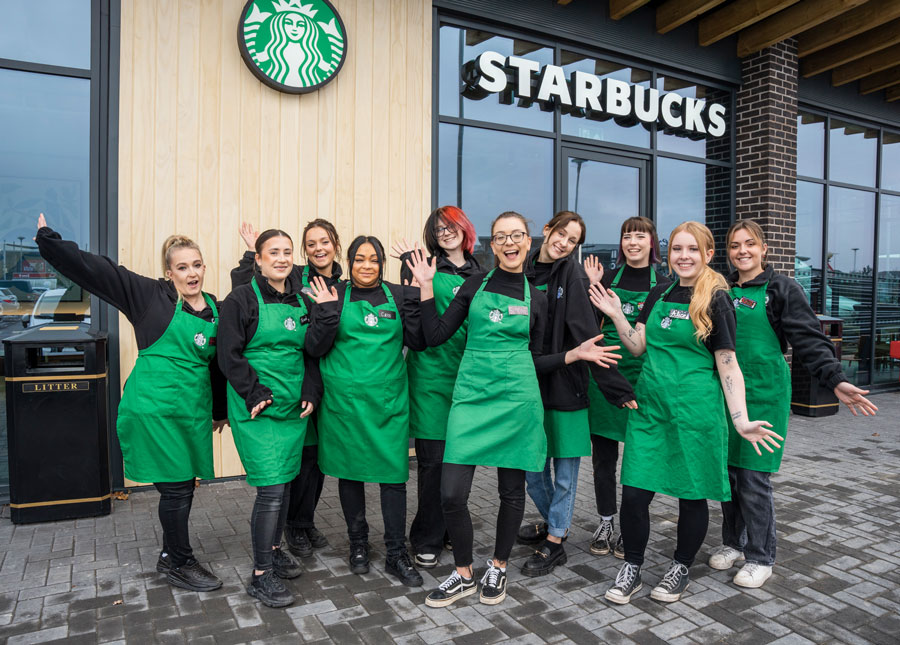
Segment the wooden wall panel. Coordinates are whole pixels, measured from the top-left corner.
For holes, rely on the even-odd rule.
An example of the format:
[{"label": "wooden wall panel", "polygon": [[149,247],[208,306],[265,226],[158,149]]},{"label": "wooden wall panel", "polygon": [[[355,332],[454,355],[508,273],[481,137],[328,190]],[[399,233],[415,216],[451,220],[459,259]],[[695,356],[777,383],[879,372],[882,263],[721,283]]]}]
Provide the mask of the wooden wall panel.
[{"label": "wooden wall panel", "polygon": [[[205,289],[223,299],[231,289],[229,273],[245,248],[236,231],[241,220],[251,221],[258,229],[278,226],[293,234],[299,251],[299,235],[305,223],[318,216],[334,221],[345,247],[356,234],[375,234],[387,247],[397,238],[418,239],[430,206],[431,122],[431,12],[428,0],[332,0],[345,23],[348,39],[347,59],[336,79],[315,93],[297,96],[279,93],[260,83],[243,64],[236,41],[237,21],[245,0],[122,0],[119,158],[119,261],[145,275],[160,276],[159,249],[166,236],[178,232],[194,237],[202,247],[208,268]],[[214,439],[217,476],[242,474],[229,430]],[[129,375],[137,354],[130,325],[120,315],[122,379]],[[387,270],[388,279],[399,279],[399,265],[392,260]]]}]

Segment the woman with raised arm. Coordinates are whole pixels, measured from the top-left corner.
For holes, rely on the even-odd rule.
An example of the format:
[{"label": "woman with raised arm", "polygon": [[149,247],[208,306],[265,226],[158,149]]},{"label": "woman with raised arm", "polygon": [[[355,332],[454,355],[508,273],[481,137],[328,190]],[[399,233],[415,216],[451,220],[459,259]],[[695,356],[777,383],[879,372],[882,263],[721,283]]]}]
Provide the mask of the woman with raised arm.
[{"label": "woman with raised arm", "polygon": [[[616,487],[616,471],[619,454],[619,443],[624,441],[628,415],[625,409],[610,404],[593,383],[589,387],[590,408],[589,413],[592,450],[593,475],[595,496],[600,522],[591,539],[590,552],[597,555],[606,555],[612,551],[617,558],[624,558],[621,533],[615,541],[615,516],[617,512]],[[597,263],[586,260],[587,273],[592,282],[600,282],[606,289],[613,289],[620,299],[623,315],[632,326],[637,319],[651,290],[658,285],[668,285],[671,281],[651,266],[659,262],[659,245],[657,232],[651,220],[644,217],[631,217],[624,221],[621,227],[618,261],[622,263],[618,268],[606,273],[597,271]],[[643,363],[643,356],[634,356],[625,350],[616,367],[632,385],[636,385]],[[602,318],[601,331],[607,344],[620,344],[619,335],[611,319],[598,313]]]},{"label": "woman with raised arm", "polygon": [[[422,568],[436,567],[447,536],[440,500],[440,487],[447,423],[454,385],[465,345],[466,331],[464,323],[451,339],[439,346],[406,353],[410,403],[410,436],[414,438],[417,467],[417,510],[411,525],[409,535],[416,565]],[[472,254],[477,239],[475,229],[462,210],[453,206],[443,206],[433,211],[426,221],[422,237],[430,260],[434,257],[436,272],[433,282],[436,306],[439,314],[443,313],[466,278],[483,270]],[[413,277],[406,263],[412,250],[405,241],[392,245],[392,255],[402,261],[401,282],[411,284]]]},{"label": "woman with raised arm", "polygon": [[[763,417],[772,422],[775,431],[786,437],[791,397],[790,371],[783,355],[789,342],[795,359],[805,365],[822,384],[833,389],[835,394],[854,414],[874,415],[878,410],[865,396],[868,392],[850,384],[843,373],[832,344],[823,333],[801,287],[795,280],[775,272],[766,262],[767,246],[762,228],[753,220],[741,220],[731,225],[726,237],[729,260],[737,270],[728,277],[737,318],[736,355],[746,382],[748,413],[753,417]],[[709,559],[709,567],[726,571],[737,562],[745,562],[733,579],[736,586],[760,588],[771,575],[776,555],[776,527],[771,473],[779,471],[783,452],[758,454],[732,430],[728,443],[728,472],[732,500],[722,502],[723,521],[722,532],[723,544],[714,550]]]},{"label": "woman with raised arm", "polygon": [[123,456],[125,477],[132,481],[153,483],[160,494],[159,517],[163,533],[163,547],[155,567],[171,585],[195,591],[209,591],[220,588],[223,582],[195,559],[189,539],[189,519],[196,478],[214,478],[212,431],[220,430],[228,422],[224,394],[224,381],[215,360],[218,316],[215,296],[202,291],[206,267],[197,244],[183,236],[171,235],[162,246],[163,279],[152,279],[135,273],[105,257],[85,252],[48,227],[43,214],[39,215],[36,241],[41,255],[62,275],[119,310],[133,325],[139,356],[126,382],[118,411],[117,432]]},{"label": "woman with raised arm", "polygon": [[319,425],[319,465],[324,474],[339,478],[339,496],[347,525],[350,548],[349,564],[351,572],[361,574],[369,572],[368,525],[366,519],[365,482],[380,484],[382,515],[385,527],[386,571],[408,586],[423,585],[421,576],[412,563],[406,545],[406,482],[408,478],[408,448],[409,426],[408,387],[403,345],[417,351],[424,348],[419,332],[418,295],[415,289],[383,281],[384,253],[382,245],[375,237],[359,236],[351,244],[347,254],[350,280],[328,290],[323,285],[313,284],[311,297],[318,302],[305,348],[314,356],[321,357],[321,371],[325,388]]},{"label": "woman with raised arm", "polygon": [[309,311],[311,304],[292,275],[293,242],[288,234],[274,228],[261,233],[256,240],[258,273],[249,283],[235,288],[223,303],[218,363],[228,380],[228,406],[235,444],[247,475],[247,484],[256,487],[256,497],[250,521],[254,567],[246,592],[272,608],[292,604],[294,597],[281,580],[301,576],[301,570],[293,558],[281,550],[281,539],[289,503],[290,483],[299,475],[308,418],[321,397],[321,384],[316,363],[305,355],[304,346],[309,325]]},{"label": "woman with raised arm", "polygon": [[623,488],[620,518],[626,560],[605,597],[612,602],[625,605],[642,586],[641,569],[650,531],[649,506],[656,492],[679,499],[678,538],[672,563],[650,597],[667,603],[680,600],[689,583],[689,571],[708,531],[708,499],[723,501],[730,499],[726,462],[728,430],[724,415],[726,402],[738,432],[758,450],[760,444],[769,452],[781,437],[765,427],[770,423],[748,419],[742,374],[735,357],[735,314],[723,277],[708,266],[714,254],[713,234],[701,223],[689,221],[676,226],[670,237],[668,262],[679,278],[675,284],[652,288],[634,326],[627,321],[618,294],[599,285],[591,286],[591,298],[597,308],[612,319],[625,347],[636,356],[647,353],[636,391],[641,407],[630,416],[627,426],[621,478]]}]

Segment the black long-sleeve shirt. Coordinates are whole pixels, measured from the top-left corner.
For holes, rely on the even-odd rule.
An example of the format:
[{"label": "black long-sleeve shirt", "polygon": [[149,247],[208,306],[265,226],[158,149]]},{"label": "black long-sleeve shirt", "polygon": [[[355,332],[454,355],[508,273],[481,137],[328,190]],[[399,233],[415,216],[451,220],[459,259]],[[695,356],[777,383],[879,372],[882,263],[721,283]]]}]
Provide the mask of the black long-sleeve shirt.
[{"label": "black long-sleeve shirt", "polygon": [[794,280],[788,277],[774,272],[771,266],[767,266],[760,275],[738,286],[738,273],[734,272],[728,278],[729,285],[745,287],[759,286],[767,282],[765,305],[768,320],[779,340],[782,353],[787,352],[788,342],[792,348],[794,356],[825,386],[830,389],[847,380],[840,363],[836,358],[834,346],[822,332],[818,319],[810,306],[801,286]]},{"label": "black long-sleeve shirt", "polygon": [[[616,288],[634,292],[649,292],[651,289],[650,282],[651,272],[655,273],[657,286],[668,286],[672,281],[666,276],[650,266],[639,268],[635,268],[626,264],[622,272],[622,276]],[[605,271],[600,283],[607,289],[611,287],[612,283],[619,272],[620,267],[615,267],[617,268]]]},{"label": "black long-sleeve shirt", "polygon": [[[430,263],[434,257],[437,272],[454,275],[458,275],[464,278],[467,278],[477,273],[484,273],[484,270],[476,258],[467,252],[464,252],[465,263],[461,266],[457,266],[450,261],[446,255],[429,256],[426,260]],[[410,284],[413,279],[412,273],[406,262],[410,257],[412,253],[408,252],[401,255],[400,259],[401,263],[401,284]]]},{"label": "black long-sleeve shirt", "polygon": [[[727,291],[719,290],[714,295],[710,304],[709,314],[712,322],[712,330],[704,342],[711,354],[718,350],[734,350],[736,334],[736,315],[732,301]],[[669,285],[658,285],[651,290],[643,307],[635,323],[646,324],[651,311],[663,295]],[[693,287],[685,287],[677,284],[666,296],[660,306],[664,306],[665,301],[680,304],[689,304],[693,293]]]},{"label": "black long-sleeve shirt", "polygon": [[[178,294],[171,282],[163,279],[152,279],[133,272],[106,257],[81,251],[74,242],[62,240],[60,235],[47,226],[40,229],[35,239],[41,255],[59,272],[87,291],[97,296],[121,312],[133,326],[138,349],[142,350],[152,345],[164,334],[174,316]],[[213,396],[213,418],[218,420],[227,418],[227,408],[224,377],[214,359],[210,364],[210,374]],[[207,322],[215,322],[212,308],[206,307],[196,312],[186,301],[182,300],[182,310]],[[215,296],[207,294],[215,302]]]},{"label": "black long-sleeve shirt", "polygon": [[[243,284],[234,289],[223,303],[219,328],[218,360],[222,371],[235,391],[244,399],[248,412],[261,402],[274,397],[271,389],[260,382],[258,374],[244,355],[245,348],[257,331],[259,320],[259,303],[251,284]],[[298,292],[309,312],[314,304],[300,290],[300,278],[291,273],[286,280],[284,292],[278,292],[259,274],[253,277],[257,284],[264,304],[284,304],[299,308]],[[317,360],[304,353],[305,373],[301,391],[301,400],[311,403],[317,407],[321,399],[323,388]],[[296,375],[285,373],[284,378],[296,378]],[[309,323],[301,320],[301,325]]]},{"label": "black long-sleeve shirt", "polygon": [[[252,277],[258,274],[255,262],[255,252],[248,250],[242,256],[237,267],[233,268],[230,274],[232,283],[232,290],[241,285],[249,284]],[[310,282],[315,277],[322,277],[328,287],[334,286],[340,282],[342,271],[341,266],[336,262],[332,262],[332,275],[327,277],[319,273],[313,264],[308,265]],[[303,271],[307,265],[293,265],[291,275],[297,284],[301,284]]]}]

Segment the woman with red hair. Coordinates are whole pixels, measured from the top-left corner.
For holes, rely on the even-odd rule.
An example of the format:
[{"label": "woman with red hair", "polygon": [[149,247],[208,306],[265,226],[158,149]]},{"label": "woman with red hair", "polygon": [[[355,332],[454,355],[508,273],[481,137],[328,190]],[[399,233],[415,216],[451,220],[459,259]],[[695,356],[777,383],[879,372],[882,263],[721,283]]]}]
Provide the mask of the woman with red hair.
[{"label": "woman with red hair", "polygon": [[[446,541],[440,489],[447,422],[456,378],[466,341],[466,325],[464,325],[444,344],[421,351],[408,351],[407,362],[410,403],[410,436],[415,439],[418,475],[418,508],[409,533],[417,567],[434,568]],[[444,206],[436,209],[429,216],[424,227],[423,240],[429,256],[436,259],[437,272],[434,281],[435,302],[439,315],[443,313],[466,278],[484,270],[472,255],[476,238],[475,228],[463,211],[455,206]],[[405,262],[411,249],[405,241],[393,245],[393,255],[403,262],[401,276],[404,283],[412,283],[412,274]]]}]

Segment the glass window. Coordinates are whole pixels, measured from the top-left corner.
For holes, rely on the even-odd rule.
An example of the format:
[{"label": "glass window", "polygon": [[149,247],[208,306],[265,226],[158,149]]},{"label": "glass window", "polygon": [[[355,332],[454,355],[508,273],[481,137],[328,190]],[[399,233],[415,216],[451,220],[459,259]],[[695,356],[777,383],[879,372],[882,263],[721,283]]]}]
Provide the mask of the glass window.
[{"label": "glass window", "polygon": [[900,377],[900,359],[893,359],[890,355],[890,342],[900,342],[900,197],[891,195],[882,195],[879,216],[879,235],[877,293],[877,309],[875,351],[875,360],[872,383],[897,382]]},{"label": "glass window", "polygon": [[822,245],[824,201],[824,185],[802,181],[797,181],[796,235],[795,240],[795,278],[804,290],[814,311],[822,313],[821,293],[822,277]]},{"label": "glass window", "polygon": [[[545,130],[553,130],[553,111],[542,111],[538,103],[514,97],[509,105],[500,101],[504,93],[491,93],[480,99],[466,98],[463,94],[464,87],[461,72],[464,66],[485,51],[494,51],[505,56],[523,57],[542,65],[553,63],[553,49],[523,40],[499,36],[489,32],[442,25],[440,32],[439,106],[441,115],[500,123],[506,125]],[[532,74],[532,82],[537,78],[537,74]]]},{"label": "glass window", "polygon": [[0,25],[0,58],[84,69],[90,69],[91,47],[91,0],[4,0]]},{"label": "glass window", "polygon": [[826,314],[843,319],[842,361],[846,374],[858,384],[869,383],[871,340],[873,268],[873,241],[875,198],[874,193],[831,186],[828,193],[827,270],[827,289],[824,308]]},{"label": "glass window", "polygon": [[874,187],[876,174],[878,135],[878,130],[838,120],[832,118],[830,127],[829,152],[830,173],[829,180]]},{"label": "glass window", "polygon": [[882,157],[881,188],[896,191],[900,191],[900,133],[884,131],[883,136]]},{"label": "glass window", "polygon": [[[603,120],[586,116],[581,109],[575,113],[562,113],[562,134],[641,147],[650,147],[650,126],[634,120],[615,119],[607,117]],[[608,61],[598,60],[574,52],[562,51],[562,63],[566,78],[570,78],[573,72],[580,71],[595,75],[600,79],[613,78],[646,88],[650,87],[651,72]]]},{"label": "glass window", "polygon": [[667,250],[670,232],[679,224],[688,220],[694,220],[702,223],[706,223],[706,168],[704,164],[660,157],[657,161],[657,226],[660,242],[663,264],[666,264]]},{"label": "glass window", "polygon": [[725,161],[730,159],[730,127],[731,111],[730,92],[704,86],[693,82],[670,77],[658,76],[656,86],[662,93],[674,93],[687,98],[696,99],[709,103],[719,103],[725,106],[725,132],[721,137],[709,138],[707,134],[692,133],[682,130],[666,128],[659,124],[657,143],[659,150],[698,157],[707,157]]},{"label": "glass window", "polygon": [[451,124],[439,124],[438,203],[457,205],[465,212],[475,226],[478,236],[474,254],[484,266],[493,267],[493,257],[490,247],[490,223],[502,212],[512,210],[522,214],[533,222],[532,236],[540,236],[539,228],[553,215],[553,139],[515,134],[474,127],[464,127]]},{"label": "glass window", "polygon": [[808,113],[800,113],[797,118],[797,175],[819,178],[824,178],[824,159],[825,125],[826,117]]}]

